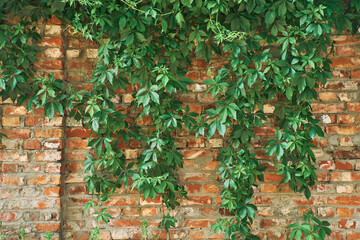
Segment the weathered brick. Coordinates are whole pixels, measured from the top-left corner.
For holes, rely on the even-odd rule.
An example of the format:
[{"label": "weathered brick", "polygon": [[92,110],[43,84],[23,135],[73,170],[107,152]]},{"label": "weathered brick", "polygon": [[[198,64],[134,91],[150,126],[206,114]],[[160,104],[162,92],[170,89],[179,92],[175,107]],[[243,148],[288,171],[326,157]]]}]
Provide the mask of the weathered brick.
[{"label": "weathered brick", "polygon": [[5,186],[17,186],[24,185],[24,178],[22,177],[18,177],[4,176],[2,180],[2,185]]},{"label": "weathered brick", "polygon": [[359,158],[360,150],[358,149],[355,149],[351,150],[340,150],[334,151],[333,156],[334,158],[339,159],[354,159]]},{"label": "weathered brick", "polygon": [[343,103],[330,104],[326,104],[314,103],[312,105],[313,113],[339,113],[343,112],[345,108]]},{"label": "weathered brick", "polygon": [[20,121],[19,117],[2,117],[2,126],[7,127],[18,127],[20,123]]},{"label": "weathered brick", "polygon": [[30,138],[30,133],[32,132],[28,129],[2,129],[1,132],[5,134],[9,138],[17,138],[26,139]]},{"label": "weathered brick", "polygon": [[44,52],[45,57],[50,58],[62,58],[64,57],[63,50],[59,48],[47,48]]},{"label": "weathered brick", "polygon": [[346,106],[348,111],[355,112],[360,112],[360,103],[347,103]]},{"label": "weathered brick", "polygon": [[34,65],[35,69],[40,70],[46,71],[47,70],[59,70],[63,69],[63,61],[61,60],[55,60],[45,59],[40,62],[35,63]]},{"label": "weathered brick", "polygon": [[56,36],[60,36],[62,32],[62,27],[59,25],[45,25],[45,35]]},{"label": "weathered brick", "polygon": [[63,41],[61,37],[44,37],[40,39],[38,45],[44,47],[62,47],[63,43]]},{"label": "weathered brick", "polygon": [[3,222],[10,222],[15,221],[16,214],[13,212],[1,212],[0,215],[0,221]]},{"label": "weathered brick", "polygon": [[353,46],[340,46],[336,48],[337,57],[338,56],[355,56],[355,47]]}]

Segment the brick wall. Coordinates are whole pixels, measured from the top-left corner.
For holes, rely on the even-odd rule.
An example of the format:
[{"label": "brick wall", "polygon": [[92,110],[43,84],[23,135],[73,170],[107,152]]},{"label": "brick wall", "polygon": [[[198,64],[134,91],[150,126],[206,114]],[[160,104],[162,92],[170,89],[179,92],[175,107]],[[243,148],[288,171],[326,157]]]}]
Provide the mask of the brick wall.
[{"label": "brick wall", "polygon": [[[261,149],[266,139],[274,134],[275,128],[269,124],[257,130],[257,136],[252,143],[259,158],[269,169],[265,175],[265,182],[260,183],[254,201],[258,208],[258,215],[254,224],[255,231],[264,239],[284,239],[287,233],[285,226],[295,221],[299,221],[302,213],[308,209],[313,209],[319,217],[330,222],[333,230],[333,239],[360,239],[360,103],[359,98],[360,62],[360,40],[350,35],[333,36],[336,41],[336,54],[333,58],[333,79],[319,90],[319,101],[313,104],[313,111],[321,120],[326,136],[315,141],[319,147],[316,151],[319,183],[312,189],[312,197],[307,201],[303,195],[292,193],[286,185],[279,185],[280,176],[276,175],[276,160],[267,158]],[[88,130],[82,128],[79,123],[71,119],[57,116],[50,122],[44,117],[41,109],[27,113],[24,107],[17,107],[7,101],[0,104],[2,131],[10,137],[2,140],[0,156],[0,219],[12,234],[21,226],[26,230],[28,239],[44,239],[44,232],[55,232],[55,239],[88,239],[89,232],[95,225],[93,211],[87,214],[83,212],[83,205],[93,197],[87,195],[82,173],[84,154],[89,152],[87,145]],[[181,207],[174,212],[178,220],[177,227],[170,232],[170,239],[222,239],[221,235],[215,235],[210,228],[217,218],[227,214],[223,209],[219,209],[221,184],[217,179],[216,171],[217,167],[216,157],[217,149],[223,145],[223,138],[206,139],[193,137],[186,132],[178,132],[178,145],[184,156],[184,168],[178,171],[180,181],[184,183],[189,193],[189,200],[184,200]],[[48,22],[38,24],[39,32],[44,36],[39,45],[43,49],[36,67],[40,73],[54,72],[56,77],[64,79],[80,89],[91,90],[91,86],[87,82],[96,61],[96,45],[73,35],[68,34],[67,27],[54,17]],[[161,205],[161,199],[147,200],[141,199],[137,193],[127,189],[119,189],[107,204],[113,217],[107,225],[101,224],[101,239],[139,239],[141,220],[148,219],[151,229],[160,234],[162,239],[166,239],[166,233],[155,229],[166,209]],[[180,96],[181,100],[188,104],[193,111],[200,113],[213,104],[211,97],[203,95],[207,86],[201,82],[207,78],[205,73],[208,67],[203,60],[194,60],[189,76],[196,82],[189,87],[190,92]],[[127,108],[132,99],[131,92],[136,89],[129,87],[128,91],[120,91],[115,100],[119,107]],[[141,152],[140,144],[134,141],[122,147],[128,159],[136,159]],[[221,61],[215,59],[210,65],[221,66]],[[143,125],[148,127],[152,123],[144,118]],[[272,108],[269,104],[265,109],[271,115]]]}]

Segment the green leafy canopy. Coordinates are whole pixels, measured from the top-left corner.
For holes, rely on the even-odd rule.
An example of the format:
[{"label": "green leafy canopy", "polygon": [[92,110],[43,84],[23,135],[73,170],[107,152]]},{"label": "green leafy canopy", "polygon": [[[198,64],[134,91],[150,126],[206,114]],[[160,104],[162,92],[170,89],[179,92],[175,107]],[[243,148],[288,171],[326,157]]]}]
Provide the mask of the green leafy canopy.
[{"label": "green leafy canopy", "polygon": [[[131,185],[139,191],[144,198],[162,195],[163,203],[170,209],[174,209],[187,194],[184,187],[178,182],[175,170],[182,167],[182,155],[177,147],[174,135],[176,131],[187,130],[198,136],[213,137],[217,132],[227,140],[217,159],[220,163],[218,173],[223,181],[222,204],[235,217],[220,219],[212,227],[215,232],[222,231],[227,239],[237,239],[241,235],[248,239],[257,239],[250,231],[257,207],[251,202],[257,180],[263,180],[264,166],[259,163],[251,145],[257,129],[268,121],[263,106],[271,101],[276,109],[272,114],[278,123],[274,136],[263,147],[268,156],[274,155],[279,162],[278,173],[283,175],[281,182],[286,183],[296,192],[303,192],[308,199],[311,194],[309,189],[316,181],[312,140],[324,134],[312,113],[311,102],[318,97],[315,89],[326,82],[331,76],[328,48],[333,45],[330,36],[333,27],[340,33],[346,29],[355,33],[359,25],[360,1],[316,0],[157,0],[148,1],[120,0],[44,0],[38,1],[10,0],[0,2],[0,93],[3,100],[10,99],[26,105],[28,110],[44,107],[45,115],[52,119],[56,113],[81,120],[92,132],[88,143],[95,154],[88,155],[84,164],[89,193],[99,196],[100,208],[97,220],[107,221],[111,216],[101,206],[118,187]],[[92,92],[78,91],[66,82],[49,76],[37,77],[34,67],[37,49],[35,42],[40,38],[33,23],[41,18],[47,19],[53,15],[72,25],[74,33],[79,33],[86,38],[99,43],[98,56],[99,60],[90,80],[94,87]],[[194,58],[203,58],[209,63],[214,57],[223,58],[224,65],[217,69],[209,69],[210,78],[204,82],[207,86],[207,91],[216,101],[215,106],[200,114],[193,113],[178,99],[178,95],[187,91],[187,86],[193,82],[185,76]],[[123,111],[118,109],[112,100],[118,89],[125,89],[128,84],[139,87],[131,106],[136,116],[135,124],[129,124]],[[118,147],[120,141],[127,143],[134,139],[142,142],[145,149],[136,161],[128,161]],[[320,227],[311,232],[306,225],[299,225],[291,234],[296,237],[302,232],[319,239],[330,232],[320,223]],[[174,216],[167,214],[160,223],[167,231],[177,223]],[[151,129],[138,126],[138,121],[144,117],[150,118],[153,124]],[[17,15],[23,20],[17,24],[10,24],[7,19]],[[92,200],[85,208],[95,207]]]}]

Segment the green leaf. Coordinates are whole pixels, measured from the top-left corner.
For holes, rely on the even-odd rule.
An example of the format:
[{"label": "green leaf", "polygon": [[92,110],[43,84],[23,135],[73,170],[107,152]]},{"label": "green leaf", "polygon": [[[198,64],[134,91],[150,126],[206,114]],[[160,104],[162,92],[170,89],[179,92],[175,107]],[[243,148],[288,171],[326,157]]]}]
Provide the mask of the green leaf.
[{"label": "green leaf", "polygon": [[54,102],[54,104],[56,112],[60,114],[60,115],[64,115],[63,107],[61,103],[59,102]]},{"label": "green leaf", "polygon": [[301,230],[306,234],[310,233],[311,231],[311,229],[309,225],[305,223],[301,224],[303,225],[300,225]]},{"label": "green leaf", "polygon": [[316,132],[316,128],[312,127],[309,129],[309,135],[311,139],[314,139],[316,135],[317,131]]},{"label": "green leaf", "polygon": [[159,98],[159,94],[155,92],[150,92],[151,99],[155,102],[155,103],[160,104]]},{"label": "green leaf", "polygon": [[207,137],[209,138],[214,135],[214,134],[216,130],[217,125],[217,121],[216,120],[212,122],[209,127],[207,133]]},{"label": "green leaf", "polygon": [[180,27],[181,29],[182,27],[185,22],[183,15],[181,12],[178,12],[175,17],[176,21]]},{"label": "green leaf", "polygon": [[276,129],[275,134],[276,139],[280,141],[282,137],[281,131],[278,129]]},{"label": "green leaf", "polygon": [[311,197],[311,193],[308,187],[306,187],[304,193],[306,198],[309,199]]},{"label": "green leaf", "polygon": [[146,40],[145,36],[141,33],[140,32],[136,32],[136,36],[138,39],[139,40],[145,42]]},{"label": "green leaf", "polygon": [[266,14],[265,15],[265,21],[266,25],[269,25],[273,23],[275,19],[276,15],[275,11],[271,10],[268,10]]},{"label": "green leaf", "polygon": [[212,79],[208,79],[203,82],[208,85],[213,85],[217,83]]}]

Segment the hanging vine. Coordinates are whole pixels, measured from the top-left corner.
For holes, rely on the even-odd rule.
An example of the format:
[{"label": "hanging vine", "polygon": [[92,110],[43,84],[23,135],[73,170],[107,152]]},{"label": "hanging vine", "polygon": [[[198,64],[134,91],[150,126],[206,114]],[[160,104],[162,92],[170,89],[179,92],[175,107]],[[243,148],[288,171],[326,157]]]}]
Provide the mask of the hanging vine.
[{"label": "hanging vine", "polygon": [[[223,231],[226,239],[258,239],[250,231],[257,208],[251,202],[257,180],[262,181],[265,167],[257,161],[250,143],[255,135],[255,129],[260,128],[268,119],[263,110],[265,104],[274,103],[277,128],[273,139],[268,140],[264,147],[268,156],[275,155],[278,161],[278,173],[283,175],[281,182],[287,183],[294,192],[303,192],[308,199],[311,194],[309,187],[315,185],[316,179],[312,139],[323,133],[312,113],[311,102],[318,97],[315,89],[324,84],[331,74],[328,48],[333,45],[330,36],[333,26],[340,33],[346,29],[356,34],[360,19],[360,2],[356,0],[349,1],[325,0],[156,0],[148,1],[116,0],[51,0],[39,1],[12,0],[0,2],[0,88],[3,101],[10,98],[20,104],[26,104],[28,109],[44,107],[46,116],[51,119],[56,112],[62,115],[68,112],[69,116],[82,121],[87,128],[91,129],[91,136],[88,143],[95,153],[88,155],[84,163],[89,193],[100,194],[100,202],[106,202],[114,191],[121,186],[136,188],[143,197],[154,199],[159,194],[168,209],[176,208],[187,193],[176,177],[175,170],[182,167],[182,155],[177,149],[174,136],[176,131],[186,129],[197,136],[202,135],[210,138],[217,132],[226,138],[226,146],[220,149],[218,160],[220,164],[218,172],[223,182],[222,205],[235,217],[219,219],[212,227],[215,232]],[[90,80],[94,87],[92,92],[76,91],[61,80],[48,77],[35,78],[33,64],[36,60],[36,42],[40,37],[32,23],[42,18],[48,19],[53,14],[72,25],[73,31],[100,44],[98,52],[99,60]],[[187,87],[192,81],[185,76],[193,58],[203,58],[209,63],[214,55],[224,58],[224,65],[204,82],[209,86],[207,91],[216,101],[215,107],[200,115],[192,112],[177,99],[178,92],[187,92]],[[116,108],[111,99],[119,88],[125,89],[128,83],[138,86],[131,106],[136,117],[133,125],[128,123],[126,114]],[[128,162],[122,152],[117,147],[121,140],[127,143],[131,138],[141,141],[145,149],[136,162]],[[323,238],[330,233],[325,224],[316,222],[322,226],[304,233],[310,236]],[[175,224],[176,219],[167,213],[160,224],[168,231]],[[145,117],[151,118],[153,125],[148,128],[142,128],[136,123]],[[7,20],[15,15],[24,20],[14,26]],[[99,219],[107,220],[108,214],[103,209],[98,211]],[[295,229],[293,236],[299,236]]]}]

